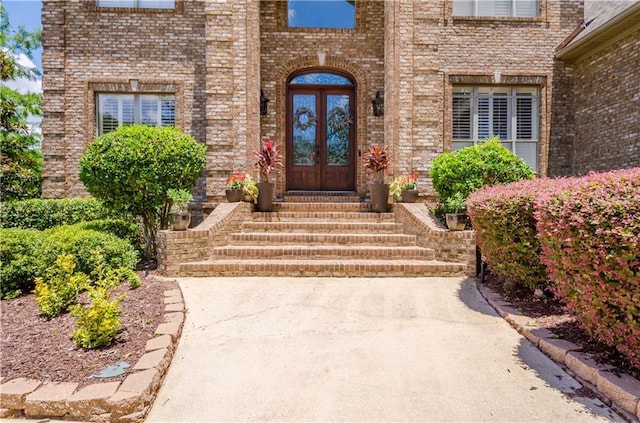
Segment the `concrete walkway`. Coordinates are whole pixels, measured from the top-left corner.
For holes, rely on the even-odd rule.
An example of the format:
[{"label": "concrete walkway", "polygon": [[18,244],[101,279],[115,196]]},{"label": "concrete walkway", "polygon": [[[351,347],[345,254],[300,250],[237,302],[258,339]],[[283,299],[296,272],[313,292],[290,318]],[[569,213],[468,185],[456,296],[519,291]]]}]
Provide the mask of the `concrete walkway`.
[{"label": "concrete walkway", "polygon": [[472,280],[464,278],[395,278],[371,279],[293,278],[207,278],[179,280],[188,310],[181,340],[164,383],[146,421],[150,422],[223,421],[332,421],[511,422],[515,421],[566,422],[623,421],[599,401],[582,398],[573,393],[581,386],[503,321],[479,295]]}]

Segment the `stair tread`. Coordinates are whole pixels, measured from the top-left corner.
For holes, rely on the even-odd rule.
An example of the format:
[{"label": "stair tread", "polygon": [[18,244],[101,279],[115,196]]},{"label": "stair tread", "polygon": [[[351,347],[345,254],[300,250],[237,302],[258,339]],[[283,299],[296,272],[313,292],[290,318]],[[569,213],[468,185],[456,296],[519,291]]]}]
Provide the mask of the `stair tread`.
[{"label": "stair tread", "polygon": [[333,265],[356,264],[375,265],[393,267],[410,265],[417,266],[431,266],[448,265],[458,267],[465,267],[464,263],[448,262],[433,260],[405,259],[395,259],[391,260],[385,259],[310,259],[306,260],[288,259],[261,259],[214,259],[201,261],[182,263],[181,266],[188,265],[200,266],[217,265],[229,265],[246,266],[259,265],[263,266],[268,265],[289,265],[294,266],[317,265]]}]

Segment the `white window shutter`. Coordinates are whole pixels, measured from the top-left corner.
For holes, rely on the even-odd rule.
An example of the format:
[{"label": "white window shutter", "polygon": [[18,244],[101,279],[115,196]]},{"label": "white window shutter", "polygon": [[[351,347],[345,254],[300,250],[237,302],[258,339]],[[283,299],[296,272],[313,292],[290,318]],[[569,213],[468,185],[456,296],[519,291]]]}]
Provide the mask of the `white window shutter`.
[{"label": "white window shutter", "polygon": [[516,112],[517,128],[516,139],[523,140],[523,139],[530,140],[534,139],[533,114],[533,99],[525,97],[518,96],[516,100]]},{"label": "white window shutter", "polygon": [[539,4],[538,0],[515,0],[515,16],[522,17],[537,17],[539,12]]},{"label": "white window shutter", "polygon": [[453,16],[474,16],[474,0],[453,0]]},{"label": "white window shutter", "polygon": [[173,96],[165,96],[160,98],[161,106],[161,126],[171,126],[175,125],[175,100]]},{"label": "white window shutter", "polygon": [[464,97],[460,96],[455,96],[453,99],[453,139],[458,140],[468,140],[472,139],[471,110],[471,97],[469,96]]},{"label": "white window shutter", "polygon": [[491,135],[490,103],[490,99],[486,97],[478,97],[478,107],[477,116],[478,122],[477,137],[480,141],[490,137]]}]

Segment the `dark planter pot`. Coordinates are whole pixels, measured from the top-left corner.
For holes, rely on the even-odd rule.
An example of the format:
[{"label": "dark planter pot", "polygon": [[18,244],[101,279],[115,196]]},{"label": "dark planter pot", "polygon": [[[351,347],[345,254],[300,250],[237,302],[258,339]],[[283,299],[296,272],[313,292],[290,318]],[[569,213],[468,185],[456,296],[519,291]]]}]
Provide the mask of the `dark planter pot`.
[{"label": "dark planter pot", "polygon": [[445,218],[446,216],[446,223],[449,230],[454,231],[460,231],[464,230],[467,224],[468,218],[467,214],[461,213],[446,213]]},{"label": "dark planter pot", "polygon": [[406,190],[401,192],[401,199],[403,203],[414,203],[417,201],[418,197],[418,190]]},{"label": "dark planter pot", "polygon": [[238,189],[228,189],[226,190],[225,191],[225,195],[228,202],[238,202],[242,200],[243,195],[243,191]]},{"label": "dark planter pot", "polygon": [[383,213],[387,211],[388,206],[389,184],[379,183],[370,185],[371,201],[371,205],[372,211],[379,213]]},{"label": "dark planter pot", "polygon": [[274,183],[261,182],[257,184],[258,188],[257,210],[261,212],[269,212],[273,211],[273,202],[275,187]]},{"label": "dark planter pot", "polygon": [[171,225],[172,230],[177,231],[184,231],[189,227],[190,223],[191,216],[189,211],[185,208],[178,212],[174,212],[170,213]]}]

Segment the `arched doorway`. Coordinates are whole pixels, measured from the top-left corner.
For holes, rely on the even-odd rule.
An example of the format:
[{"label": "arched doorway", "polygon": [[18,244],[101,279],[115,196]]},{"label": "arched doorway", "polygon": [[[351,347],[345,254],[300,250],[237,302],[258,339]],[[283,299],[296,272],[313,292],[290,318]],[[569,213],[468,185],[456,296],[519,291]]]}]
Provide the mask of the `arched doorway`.
[{"label": "arched doorway", "polygon": [[356,148],[355,83],[351,77],[335,71],[319,70],[308,70],[303,73],[297,72],[290,77],[287,86],[287,146],[286,170],[287,190],[348,191],[354,191],[355,187],[356,164],[355,157]]}]

